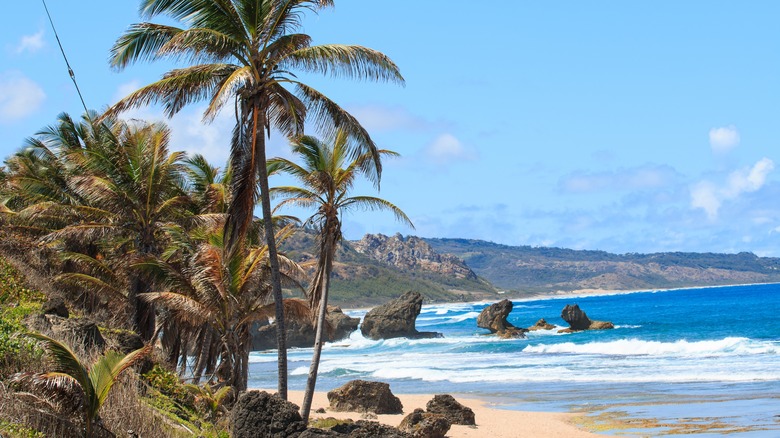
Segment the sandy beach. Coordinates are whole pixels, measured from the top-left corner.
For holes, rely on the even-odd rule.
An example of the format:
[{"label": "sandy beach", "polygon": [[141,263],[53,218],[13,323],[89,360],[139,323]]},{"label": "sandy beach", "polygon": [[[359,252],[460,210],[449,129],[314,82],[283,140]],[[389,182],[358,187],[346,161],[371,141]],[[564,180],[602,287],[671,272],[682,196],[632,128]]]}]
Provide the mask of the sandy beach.
[{"label": "sandy beach", "polygon": [[[488,403],[481,400],[454,395],[457,400],[474,411],[477,425],[473,426],[453,425],[447,435],[451,438],[480,437],[505,438],[527,437],[544,438],[585,438],[602,436],[579,429],[571,423],[576,414],[562,413],[516,411],[492,408]],[[434,395],[408,394],[395,394],[402,402],[405,414],[391,415],[378,415],[376,421],[393,426],[398,426],[406,415],[416,408],[424,409],[428,401],[432,399]],[[318,391],[313,399],[311,419],[332,417],[339,419],[361,420],[361,414],[353,412],[334,412],[330,410],[326,392]],[[304,395],[303,391],[289,391],[289,400],[300,406]],[[324,408],[326,413],[315,413],[318,408]],[[275,392],[275,390],[264,390],[270,392]]]}]

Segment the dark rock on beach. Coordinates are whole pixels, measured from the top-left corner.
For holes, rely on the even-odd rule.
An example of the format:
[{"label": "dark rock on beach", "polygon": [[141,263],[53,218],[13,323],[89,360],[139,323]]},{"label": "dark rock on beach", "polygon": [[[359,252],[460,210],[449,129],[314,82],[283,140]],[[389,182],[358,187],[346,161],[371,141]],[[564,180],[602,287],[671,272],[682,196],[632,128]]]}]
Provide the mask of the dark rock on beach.
[{"label": "dark rock on beach", "polygon": [[340,433],[349,438],[411,438],[411,435],[401,431],[399,429],[379,423],[375,421],[359,420],[355,422],[347,422],[335,426],[330,430]]},{"label": "dark rock on beach", "polygon": [[507,321],[507,317],[511,312],[513,308],[512,302],[508,298],[484,308],[477,319],[477,323],[478,327],[487,329],[501,337],[508,338],[524,338],[524,334],[527,330],[516,327]]},{"label": "dark rock on beach", "polygon": [[568,329],[559,330],[560,333],[587,330],[613,329],[614,325],[610,322],[604,321],[595,321],[588,318],[585,312],[581,310],[577,304],[572,305],[566,305],[562,311],[561,316],[570,326]]},{"label": "dark rock on beach", "polygon": [[306,430],[306,426],[299,413],[299,407],[291,402],[284,400],[277,395],[259,391],[247,391],[239,398],[231,413],[232,438],[251,438],[260,437],[277,438],[296,437]]},{"label": "dark rock on beach", "polygon": [[552,324],[547,323],[545,319],[543,318],[537,321],[534,325],[528,328],[529,331],[544,330],[551,330],[555,328],[556,327]]},{"label": "dark rock on beach", "polygon": [[416,319],[421,310],[423,299],[418,292],[410,291],[398,298],[371,310],[364,317],[361,326],[361,331],[364,336],[374,340],[404,337],[415,339],[442,337],[441,333],[431,332],[418,332],[415,326]]},{"label": "dark rock on beach", "polygon": [[[328,312],[326,316],[326,329],[324,335],[326,342],[332,342],[346,338],[358,328],[360,319],[347,316],[338,306],[328,306]],[[285,321],[286,325],[288,347],[309,348],[313,346],[316,332],[314,325],[307,321],[298,321],[291,319]],[[252,336],[252,350],[257,351],[277,348],[276,331],[276,323],[261,322],[254,325],[251,330]]]},{"label": "dark rock on beach", "polygon": [[330,403],[330,408],[335,411],[369,412],[377,414],[399,414],[403,413],[403,407],[401,401],[390,392],[389,384],[381,382],[375,382],[360,380],[353,380],[340,387],[328,392],[327,396]]},{"label": "dark rock on beach", "polygon": [[415,438],[445,438],[446,434],[449,430],[451,426],[451,422],[444,416],[436,413],[426,412],[421,409],[416,409],[404,418],[398,427],[398,429],[409,434]]},{"label": "dark rock on beach", "polygon": [[452,424],[465,425],[475,425],[475,415],[472,409],[465,406],[460,403],[453,397],[447,394],[434,395],[434,398],[427,403],[426,408],[427,412],[442,415]]}]

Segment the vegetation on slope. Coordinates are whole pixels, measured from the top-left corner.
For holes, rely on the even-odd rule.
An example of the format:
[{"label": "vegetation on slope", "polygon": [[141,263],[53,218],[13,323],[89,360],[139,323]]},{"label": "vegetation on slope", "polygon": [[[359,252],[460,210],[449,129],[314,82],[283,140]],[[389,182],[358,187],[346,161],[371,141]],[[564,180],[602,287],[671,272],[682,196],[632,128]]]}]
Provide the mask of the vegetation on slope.
[{"label": "vegetation on slope", "polygon": [[629,253],[620,255],[601,251],[578,250],[524,246],[510,246],[477,240],[461,239],[424,239],[438,251],[454,254],[461,258],[476,272],[498,287],[519,292],[545,292],[553,290],[570,290],[593,288],[622,290],[769,282],[780,281],[780,259],[759,257],[751,253],[727,254],[671,252],[666,253],[644,254]]}]

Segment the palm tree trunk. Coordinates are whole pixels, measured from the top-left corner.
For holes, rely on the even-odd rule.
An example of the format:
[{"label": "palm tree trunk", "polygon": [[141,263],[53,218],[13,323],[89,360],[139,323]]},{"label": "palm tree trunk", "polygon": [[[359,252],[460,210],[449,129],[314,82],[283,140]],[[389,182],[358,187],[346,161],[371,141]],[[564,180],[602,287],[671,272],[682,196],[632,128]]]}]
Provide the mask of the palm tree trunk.
[{"label": "palm tree trunk", "polygon": [[264,225],[266,243],[268,251],[271,274],[271,283],[275,306],[275,320],[277,328],[277,336],[278,356],[277,360],[278,378],[278,394],[282,399],[287,400],[287,382],[288,378],[287,367],[287,354],[286,331],[284,320],[284,312],[280,270],[278,255],[272,223],[272,214],[270,200],[264,133],[265,117],[259,121],[259,103],[255,101],[253,110],[254,120],[253,145],[258,160],[257,164],[261,203]]},{"label": "palm tree trunk", "polygon": [[138,296],[141,293],[147,292],[149,288],[147,283],[141,278],[141,273],[136,273],[135,277],[133,278],[128,296],[133,312],[133,323],[135,330],[145,342],[150,341],[154,331],[155,323],[154,306],[139,299]]},{"label": "palm tree trunk", "polygon": [[335,251],[334,235],[330,231],[329,224],[326,223],[325,231],[326,235],[324,238],[325,242],[322,248],[320,255],[323,269],[319,272],[320,276],[319,287],[320,298],[313,355],[308,376],[304,399],[302,404],[301,415],[304,422],[308,422],[318,373],[318,369],[320,361],[327,310],[327,305],[330,275],[332,270],[332,262]]},{"label": "palm tree trunk", "polygon": [[204,369],[206,368],[211,350],[212,339],[211,334],[211,329],[204,325],[199,329],[198,344],[199,354],[198,354],[193,375],[193,382],[197,385],[202,377]]}]

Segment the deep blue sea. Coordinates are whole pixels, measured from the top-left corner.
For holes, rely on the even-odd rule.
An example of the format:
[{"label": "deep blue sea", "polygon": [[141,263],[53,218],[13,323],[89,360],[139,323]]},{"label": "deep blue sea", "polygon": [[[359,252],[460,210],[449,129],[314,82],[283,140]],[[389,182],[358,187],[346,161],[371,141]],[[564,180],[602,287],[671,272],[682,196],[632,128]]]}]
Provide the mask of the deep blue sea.
[{"label": "deep blue sea", "polygon": [[[569,326],[559,317],[564,305],[577,303],[591,319],[612,321],[616,329],[560,334],[556,330],[531,332],[526,339],[501,340],[475,325],[479,312],[490,303],[469,303],[425,305],[417,320],[418,330],[442,332],[445,338],[418,340],[398,339],[375,341],[364,339],[358,330],[349,339],[324,346],[317,389],[327,391],[355,378],[388,382],[395,393],[452,393],[484,398],[505,409],[586,412],[600,428],[599,433],[634,436],[678,435],[685,429],[681,423],[712,426],[695,436],[780,437],[780,285],[770,284],[641,292],[602,296],[515,301],[509,321],[519,327],[529,327],[542,317],[561,328]],[[276,384],[276,351],[252,352],[249,387],[275,388]],[[291,389],[304,389],[312,349],[293,349],[289,351]],[[366,310],[350,310],[345,313],[361,317]],[[623,421],[621,428],[610,426],[616,418]],[[633,419],[653,420],[639,425]]]}]

